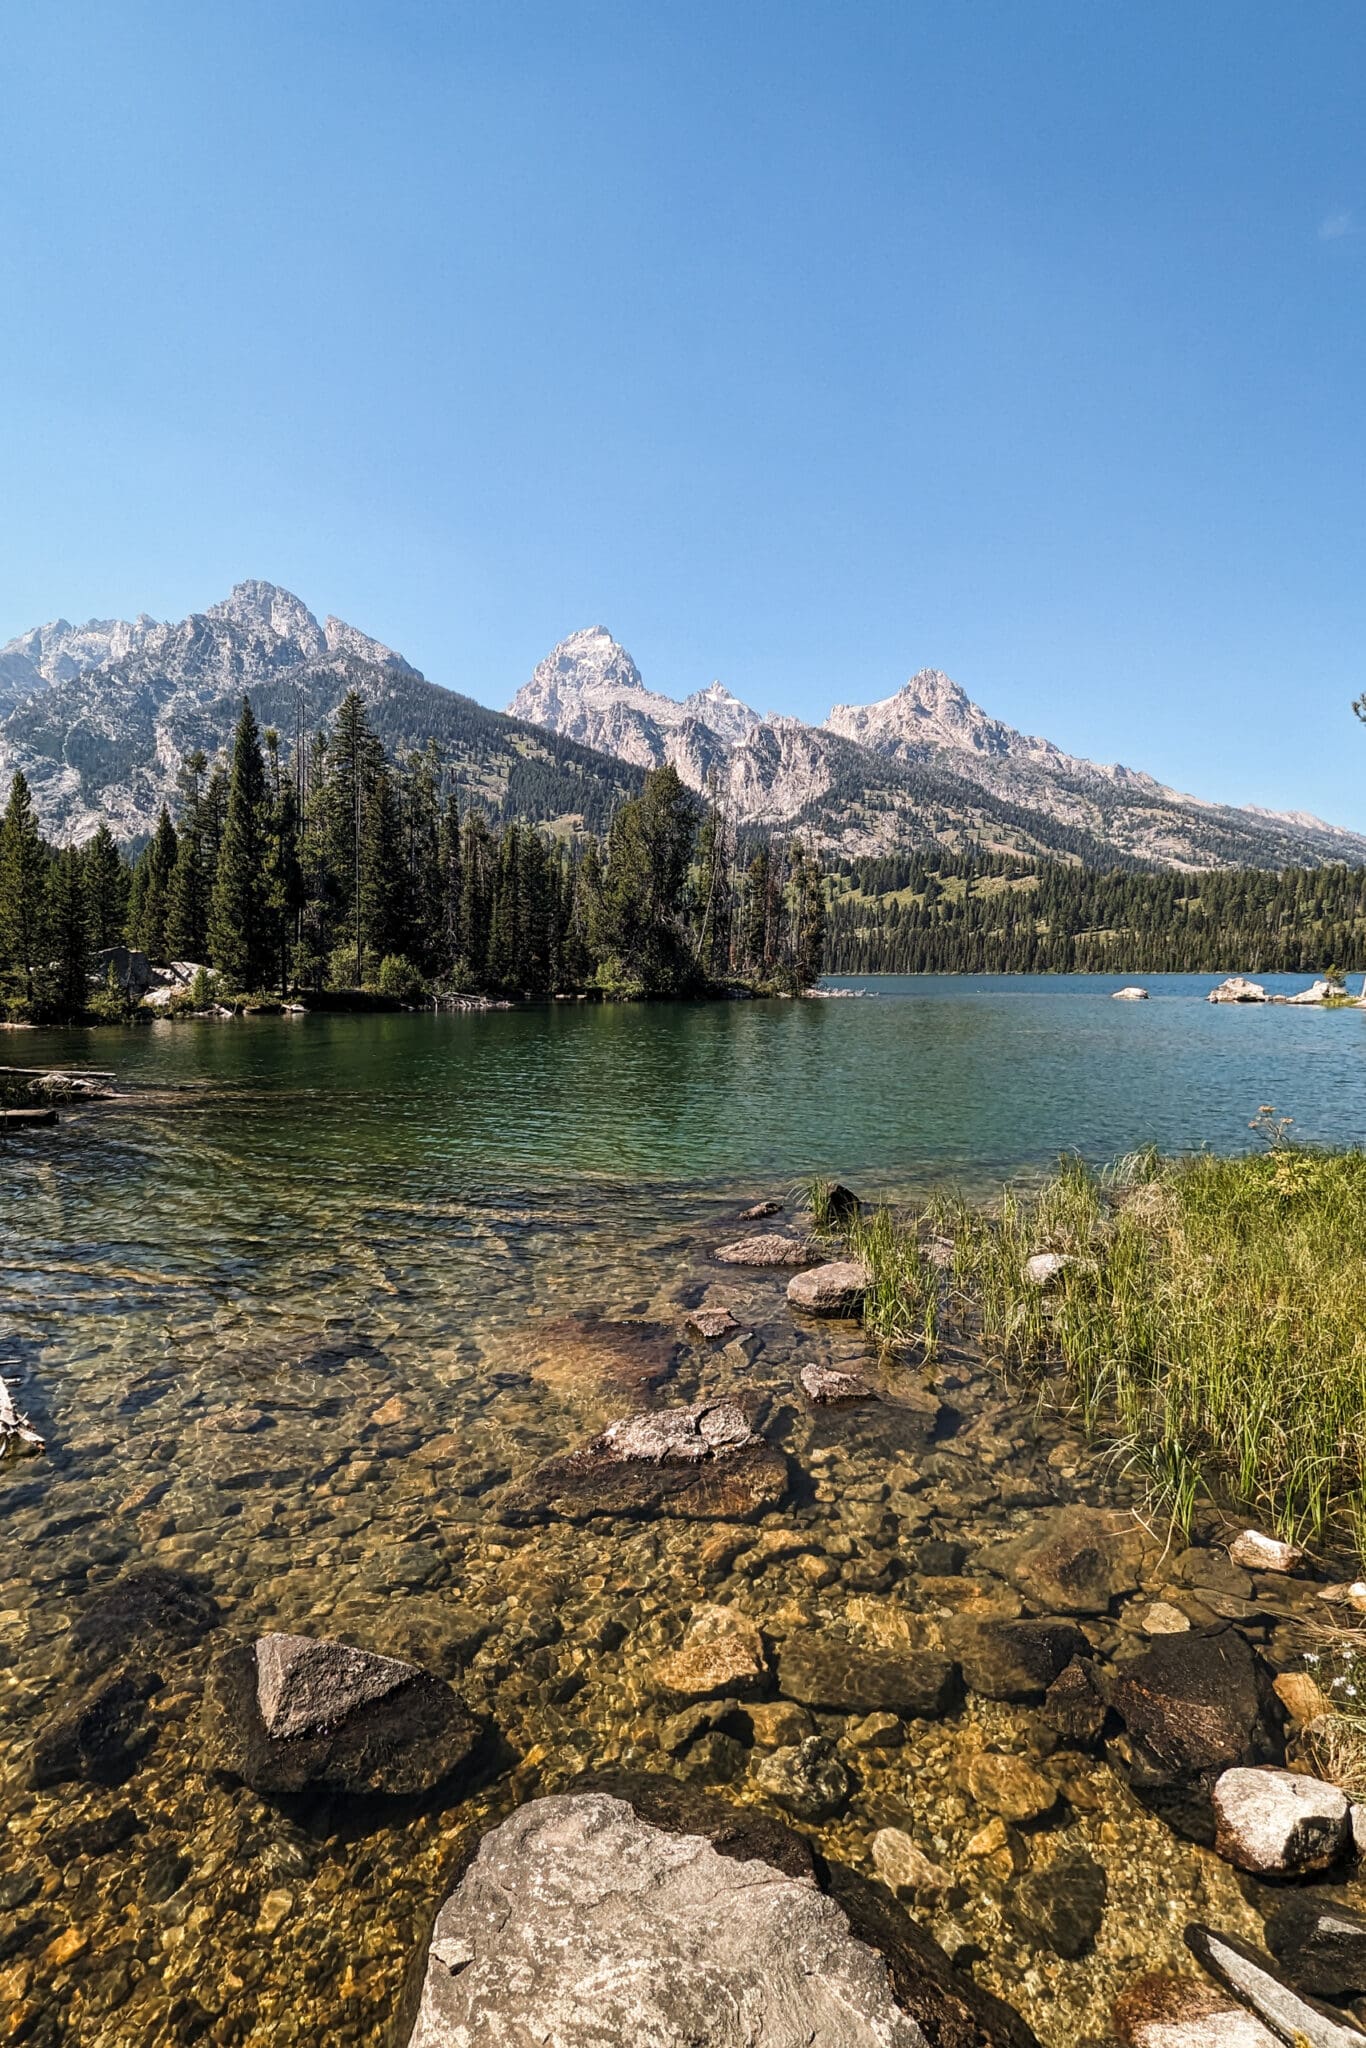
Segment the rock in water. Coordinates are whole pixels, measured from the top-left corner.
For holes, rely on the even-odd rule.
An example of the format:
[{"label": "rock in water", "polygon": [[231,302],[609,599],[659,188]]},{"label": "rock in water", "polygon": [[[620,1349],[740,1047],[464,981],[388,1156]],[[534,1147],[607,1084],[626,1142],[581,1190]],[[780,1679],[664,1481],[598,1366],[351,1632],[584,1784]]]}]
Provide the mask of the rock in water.
[{"label": "rock in water", "polygon": [[1284,2042],[1226,1991],[1192,1977],[1151,1972],[1132,1983],[1114,2004],[1113,2017],[1117,2039],[1127,2048],[1284,2048]]},{"label": "rock in water", "polygon": [[318,1639],[272,1632],[256,1640],[257,1703],[267,1734],[277,1740],[336,1726],[356,1709],[381,1698],[417,1675],[416,1667],[330,1639]]},{"label": "rock in water", "polygon": [[1250,1645],[1235,1630],[1225,1629],[1213,1634],[1188,1633],[1157,1637],[1142,1655],[1124,1666],[1108,1681],[1109,1704],[1124,1722],[1131,1740],[1130,1785],[1141,1801],[1180,1832],[1205,1844],[1214,1841],[1214,1822],[1209,1798],[1216,1778],[1226,1769],[1274,1761],[1281,1751],[1275,1723],[1280,1710]]},{"label": "rock in water", "polygon": [[1131,1517],[1075,1505],[1040,1514],[1035,1528],[1021,1541],[1011,1545],[1007,1561],[1008,1576],[1025,1598],[1058,1615],[1105,1614],[1115,1594],[1131,1589],[1135,1582],[1135,1527]]},{"label": "rock in water", "polygon": [[1011,1893],[1010,1906],[1014,1918],[1029,1942],[1045,1945],[1061,1956],[1075,1960],[1087,1951],[1102,1922],[1108,1887],[1105,1870],[1084,1852],[1063,1856],[1046,1867],[1028,1873]]},{"label": "rock in water", "polygon": [[949,1890],[953,1881],[948,1872],[933,1862],[904,1831],[893,1827],[884,1827],[874,1835],[871,1846],[873,1863],[879,1877],[898,1898],[934,1897]]},{"label": "rock in water", "polygon": [[864,1713],[881,1710],[908,1717],[936,1718],[951,1710],[961,1695],[958,1665],[934,1651],[911,1651],[900,1657],[862,1649],[834,1636],[795,1635],[788,1638],[779,1655],[779,1691],[787,1698],[825,1712]]},{"label": "rock in water", "polygon": [[1315,1994],[1337,1997],[1366,1993],[1366,1917],[1346,1906],[1310,1892],[1285,1892],[1264,1924],[1265,1943],[1297,1989]]},{"label": "rock in water", "polygon": [[719,2048],[1010,2048],[1036,2048],[1019,2019],[955,1973],[940,1950],[880,1894],[849,1875],[838,1900],[815,1882],[811,1863],[773,1865],[761,1831],[802,1844],[772,1822],[661,1782],[659,1795],[642,1794],[647,1811],[664,1799],[663,1825],[644,1818],[624,1799],[596,1790],[540,1799],[522,1808],[485,1837],[435,1922],[411,2048],[511,2048],[528,2041],[554,2042],[556,2048],[666,2048],[685,2042]]},{"label": "rock in water", "polygon": [[714,1256],[720,1263],[761,1267],[802,1267],[817,1264],[821,1256],[820,1251],[807,1242],[776,1233],[757,1235],[730,1242],[716,1249]]},{"label": "rock in water", "polygon": [[1258,1003],[1267,1001],[1267,994],[1263,986],[1242,976],[1231,976],[1208,994],[1209,1003]]},{"label": "rock in water", "polygon": [[779,1748],[764,1757],[754,1771],[755,1786],[800,1819],[815,1823],[830,1819],[842,1811],[848,1801],[851,1788],[849,1776],[828,1740],[814,1735],[793,1746]]},{"label": "rock in water", "polygon": [[699,1699],[738,1695],[755,1690],[767,1669],[761,1631],[745,1616],[720,1604],[695,1606],[681,1648],[654,1665],[654,1678],[661,1689],[682,1699]]},{"label": "rock in water", "polygon": [[732,1335],[741,1327],[730,1309],[721,1305],[704,1305],[689,1313],[685,1323],[688,1331],[708,1342]]},{"label": "rock in water", "polygon": [[745,1408],[736,1400],[724,1399],[687,1408],[662,1409],[621,1418],[585,1447],[546,1462],[506,1490],[499,1509],[503,1520],[517,1525],[555,1518],[581,1522],[597,1515],[617,1517],[651,1516],[744,1522],[780,1504],[788,1489],[786,1456],[753,1431]]},{"label": "rock in water", "polygon": [[1145,989],[1136,985],[1132,985],[1113,992],[1112,999],[1117,1000],[1130,1001],[1149,1000],[1149,992]]},{"label": "rock in water", "polygon": [[1350,1829],[1348,1799],[1338,1788],[1300,1773],[1271,1767],[1229,1769],[1218,1778],[1213,1790],[1217,1852],[1240,1869],[1260,1875],[1287,1876],[1329,1868],[1346,1851]]},{"label": "rock in water", "polygon": [[740,1213],[739,1221],[744,1222],[761,1221],[783,1213],[784,1205],[782,1201],[772,1198],[758,1201]]},{"label": "rock in water", "polygon": [[[204,1720],[208,1765],[266,1795],[293,1794],[312,1786],[328,1786],[359,1795],[409,1796],[426,1793],[455,1776],[476,1750],[483,1730],[448,1685],[418,1668],[320,1639],[312,1648],[344,1654],[311,1659],[295,1646],[308,1639],[277,1637],[254,1646],[235,1646],[212,1664],[205,1692]],[[272,1734],[265,1714],[292,1733]]]},{"label": "rock in water", "polygon": [[999,1700],[1026,1701],[1041,1698],[1074,1660],[1085,1657],[1089,1646],[1081,1630],[1072,1622],[1024,1619],[958,1623],[950,1627],[947,1638],[960,1658],[965,1684],[977,1695]]},{"label": "rock in water", "polygon": [[552,2041],[560,2048],[597,2048],[604,2043],[707,2043],[709,2048],[787,2048],[816,2039],[830,2048],[881,2042],[888,2048],[926,2048],[926,2036],[894,2002],[885,1963],[852,1937],[843,1912],[815,1888],[763,1866],[724,1858],[701,1836],[670,1836],[644,1822],[622,1801],[591,1793],[534,1800],[487,1836],[435,1923],[420,2007],[409,2048]]},{"label": "rock in water", "polygon": [[853,1317],[860,1314],[872,1279],[869,1269],[860,1259],[845,1259],[820,1265],[795,1275],[788,1285],[787,1296],[790,1305],[809,1315],[824,1317]]},{"label": "rock in water", "polygon": [[1275,2040],[1294,2043],[1296,2048],[1361,2048],[1362,2033],[1278,1982],[1244,1944],[1197,1925],[1185,1929],[1185,1941],[1200,1962],[1272,2030]]},{"label": "rock in water", "polygon": [[839,1405],[876,1398],[874,1388],[860,1375],[813,1362],[803,1367],[799,1376],[802,1389],[812,1401],[819,1405]]}]

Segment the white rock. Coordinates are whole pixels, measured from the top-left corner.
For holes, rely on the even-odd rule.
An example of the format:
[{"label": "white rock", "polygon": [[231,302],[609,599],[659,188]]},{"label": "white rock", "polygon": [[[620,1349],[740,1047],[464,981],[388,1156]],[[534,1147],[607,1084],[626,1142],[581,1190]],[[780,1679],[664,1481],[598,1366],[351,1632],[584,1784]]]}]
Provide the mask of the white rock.
[{"label": "white rock", "polygon": [[1341,984],[1319,978],[1307,989],[1285,998],[1286,1003],[1292,1005],[1318,1005],[1329,999],[1345,995],[1345,990]]},{"label": "white rock", "polygon": [[1133,985],[1113,992],[1112,999],[1128,1001],[1149,1000],[1149,993],[1146,989]]},{"label": "white rock", "polygon": [[1046,1287],[1057,1281],[1068,1268],[1083,1263],[1070,1255],[1046,1250],[1031,1256],[1025,1261],[1024,1276],[1031,1285]]},{"label": "white rock", "polygon": [[1235,1003],[1264,1002],[1268,1000],[1267,993],[1263,986],[1241,976],[1231,976],[1208,994],[1209,1003]]},{"label": "white rock", "polygon": [[1224,1772],[1213,1787],[1217,1853],[1242,1870],[1264,1875],[1290,1875],[1329,1868],[1342,1854],[1349,1839],[1349,1801],[1338,1788],[1303,1774],[1273,1767],[1237,1768]]},{"label": "white rock", "polygon": [[1246,1569],[1291,1574],[1298,1570],[1304,1559],[1303,1549],[1264,1535],[1254,1529],[1247,1529],[1240,1533],[1228,1548],[1232,1562]]}]

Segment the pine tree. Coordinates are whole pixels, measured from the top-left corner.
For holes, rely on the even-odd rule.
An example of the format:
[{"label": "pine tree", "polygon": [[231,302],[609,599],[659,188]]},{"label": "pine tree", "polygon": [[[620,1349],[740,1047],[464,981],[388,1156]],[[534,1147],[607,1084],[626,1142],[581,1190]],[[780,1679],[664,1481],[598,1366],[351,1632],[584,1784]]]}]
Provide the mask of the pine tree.
[{"label": "pine tree", "polygon": [[406,956],[408,937],[408,880],[404,857],[402,822],[398,791],[393,775],[382,762],[371,776],[363,810],[359,862],[359,927],[364,951],[370,955],[376,967],[388,956]]},{"label": "pine tree", "polygon": [[258,726],[249,699],[244,696],[235,735],[225,820],[211,902],[208,936],[212,963],[232,988],[249,991],[265,986],[274,966],[275,953],[269,903],[268,857],[268,799]]},{"label": "pine tree", "polygon": [[53,1006],[62,1021],[77,1021],[85,1011],[89,999],[90,931],[85,866],[80,849],[70,844],[60,851],[50,866],[47,888],[47,929],[53,969]]},{"label": "pine tree", "polygon": [[34,977],[40,966],[46,937],[46,878],[49,856],[39,831],[27,781],[20,771],[15,770],[3,819],[0,823],[0,953],[23,977],[25,1000],[31,1005],[34,999]]},{"label": "pine tree", "polygon": [[208,765],[203,750],[195,750],[185,759],[178,779],[181,798],[179,842],[168,889],[166,920],[166,944],[170,958],[202,962],[207,950],[208,913],[212,873],[209,865],[204,813],[203,779]]},{"label": "pine tree", "polygon": [[98,951],[120,944],[127,914],[129,873],[107,823],[102,822],[85,849],[84,869],[88,925],[92,947]]},{"label": "pine tree", "polygon": [[137,865],[134,892],[130,898],[129,927],[130,944],[144,952],[154,963],[167,960],[167,919],[171,880],[178,853],[178,838],[165,803],[160,810],[156,829]]}]

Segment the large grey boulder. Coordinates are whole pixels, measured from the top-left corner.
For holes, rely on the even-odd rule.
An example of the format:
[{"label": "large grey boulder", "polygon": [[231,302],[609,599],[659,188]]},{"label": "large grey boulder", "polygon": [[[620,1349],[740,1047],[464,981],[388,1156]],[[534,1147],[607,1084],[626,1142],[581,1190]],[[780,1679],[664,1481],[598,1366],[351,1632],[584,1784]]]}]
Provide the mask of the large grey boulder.
[{"label": "large grey boulder", "polygon": [[1207,999],[1211,1003],[1260,1003],[1268,1000],[1267,993],[1263,986],[1245,977],[1231,976],[1210,992]]},{"label": "large grey boulder", "polygon": [[[778,1851],[785,1868],[755,1857],[746,1837],[773,1824],[696,1799],[663,1782],[660,1787],[664,1824],[644,1818],[627,1800],[594,1790],[535,1800],[486,1835],[436,1919],[409,2048],[520,2048],[547,2041],[559,2048],[701,2048],[1005,2048],[1027,2048],[1033,2039],[1016,2017],[957,1977],[940,1951],[910,1924],[888,1930],[874,1893],[867,1940],[855,1933],[850,1910],[817,1883],[813,1865]],[[670,1821],[695,1825],[693,1832],[670,1832]]]},{"label": "large grey boulder", "polygon": [[264,1727],[272,1738],[280,1739],[337,1725],[356,1709],[385,1696],[418,1674],[412,1665],[337,1641],[270,1632],[256,1641],[257,1701]]}]

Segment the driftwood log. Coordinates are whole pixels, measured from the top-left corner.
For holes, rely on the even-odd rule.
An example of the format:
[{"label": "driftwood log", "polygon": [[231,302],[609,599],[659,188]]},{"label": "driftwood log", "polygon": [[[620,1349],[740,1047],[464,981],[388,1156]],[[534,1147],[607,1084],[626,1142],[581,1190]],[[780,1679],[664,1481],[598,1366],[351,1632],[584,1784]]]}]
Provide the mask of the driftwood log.
[{"label": "driftwood log", "polygon": [[22,1455],[42,1452],[45,1448],[44,1440],[17,1410],[8,1386],[0,1376],[0,1457],[13,1450]]}]

